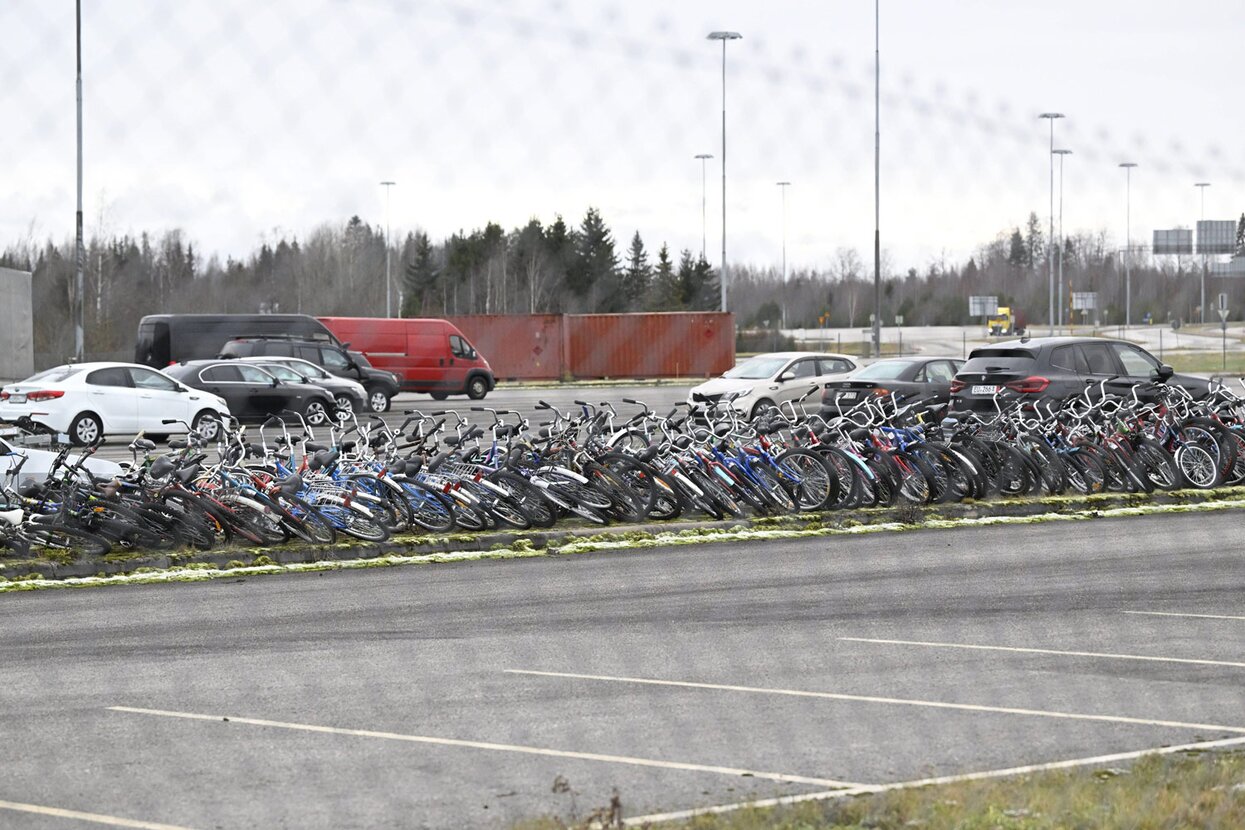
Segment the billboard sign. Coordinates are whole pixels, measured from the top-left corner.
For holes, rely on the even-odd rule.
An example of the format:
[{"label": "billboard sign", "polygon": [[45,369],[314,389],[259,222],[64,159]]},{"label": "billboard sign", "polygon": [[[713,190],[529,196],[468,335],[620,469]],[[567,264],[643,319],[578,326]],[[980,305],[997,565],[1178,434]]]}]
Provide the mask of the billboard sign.
[{"label": "billboard sign", "polygon": [[1175,228],[1177,229],[1153,230],[1153,254],[1158,255],[1191,255],[1193,251],[1193,230],[1184,228]]},{"label": "billboard sign", "polygon": [[998,305],[998,298],[994,295],[975,295],[969,297],[969,315],[972,317],[983,317],[993,315],[997,313]]},{"label": "billboard sign", "polygon": [[1210,263],[1210,272],[1212,276],[1221,277],[1245,277],[1245,257],[1236,257],[1226,262],[1218,262]]},{"label": "billboard sign", "polygon": [[1072,311],[1087,311],[1097,309],[1097,292],[1071,292]]},{"label": "billboard sign", "polygon": [[1197,222],[1197,253],[1213,255],[1218,254],[1234,254],[1236,249],[1236,238],[1237,222],[1233,220],[1202,220]]}]

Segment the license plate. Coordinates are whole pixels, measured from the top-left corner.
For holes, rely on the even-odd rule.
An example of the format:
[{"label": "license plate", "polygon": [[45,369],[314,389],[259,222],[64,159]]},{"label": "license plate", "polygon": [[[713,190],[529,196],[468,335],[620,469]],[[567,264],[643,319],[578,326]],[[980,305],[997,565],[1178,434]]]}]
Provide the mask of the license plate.
[{"label": "license plate", "polygon": [[22,404],[26,403],[27,398],[26,394],[21,394],[15,393],[10,395],[9,402],[15,404]]},{"label": "license plate", "polygon": [[852,400],[856,398],[858,393],[854,391],[848,391],[844,392],[836,393],[835,397],[838,399],[847,400]]},{"label": "license plate", "polygon": [[975,395],[992,395],[997,391],[998,387],[995,385],[975,385],[971,387],[971,393]]}]

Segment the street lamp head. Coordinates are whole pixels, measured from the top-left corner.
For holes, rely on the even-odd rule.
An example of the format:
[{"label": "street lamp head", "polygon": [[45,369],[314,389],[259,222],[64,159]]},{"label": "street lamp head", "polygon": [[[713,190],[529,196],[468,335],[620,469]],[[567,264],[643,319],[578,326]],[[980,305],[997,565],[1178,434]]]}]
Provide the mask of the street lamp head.
[{"label": "street lamp head", "polygon": [[1129,169],[1137,167],[1138,165],[1137,163],[1129,162],[1123,162],[1118,165],[1119,167]]},{"label": "street lamp head", "polygon": [[714,40],[720,40],[724,41],[729,40],[741,39],[742,37],[741,33],[730,31],[714,31],[707,34],[707,39]]},{"label": "street lamp head", "polygon": [[1201,188],[1212,186],[1210,182],[1198,182],[1193,186]]},{"label": "street lamp head", "polygon": [[712,154],[705,153],[701,153],[694,156],[694,158],[701,160],[705,160],[715,158]]},{"label": "street lamp head", "polygon": [[1067,117],[1063,113],[1053,112],[1046,112],[1041,114],[1040,114],[1039,118],[1053,120]]},{"label": "street lamp head", "polygon": [[382,186],[391,186],[396,185],[396,182],[392,181],[384,181],[380,182],[381,187]]},{"label": "street lamp head", "polygon": [[1067,149],[1058,148],[1051,151],[1053,152],[1051,153],[1062,156],[1072,154],[1073,150]]},{"label": "street lamp head", "polygon": [[775,183],[777,186],[784,187],[788,186],[792,183],[788,181],[780,181]]}]

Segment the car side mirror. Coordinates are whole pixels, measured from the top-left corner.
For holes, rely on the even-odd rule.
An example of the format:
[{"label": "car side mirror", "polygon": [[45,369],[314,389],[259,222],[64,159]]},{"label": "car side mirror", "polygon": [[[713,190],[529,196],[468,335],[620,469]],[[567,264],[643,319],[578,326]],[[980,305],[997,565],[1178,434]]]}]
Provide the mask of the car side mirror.
[{"label": "car side mirror", "polygon": [[278,378],[273,378],[271,382],[271,387],[275,388],[279,386],[281,382]]},{"label": "car side mirror", "polygon": [[1151,375],[1151,379],[1160,382],[1165,382],[1171,378],[1175,373],[1173,367],[1166,364],[1162,364],[1156,369],[1152,370]]},{"label": "car side mirror", "polygon": [[785,382],[789,381],[794,380],[796,376],[794,371],[786,371],[779,375],[778,381]]}]

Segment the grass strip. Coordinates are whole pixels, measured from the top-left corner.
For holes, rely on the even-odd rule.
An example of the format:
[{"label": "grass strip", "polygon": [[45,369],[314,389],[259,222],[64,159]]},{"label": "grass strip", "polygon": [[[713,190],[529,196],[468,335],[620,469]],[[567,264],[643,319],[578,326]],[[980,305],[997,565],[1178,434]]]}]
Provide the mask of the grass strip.
[{"label": "grass strip", "polygon": [[[705,813],[683,820],[651,824],[627,821],[625,827],[659,827],[674,830],[903,830],[1055,830],[1065,828],[1100,828],[1104,830],[1135,830],[1139,828],[1245,828],[1245,754],[1237,749],[1145,755],[1126,766],[1099,765],[1042,771],[1009,777],[898,788],[872,794],[850,795],[765,807],[748,807],[721,813]],[[586,818],[549,816],[513,824],[513,830],[583,830],[624,826],[616,819],[627,798],[621,792],[613,807],[591,811]]]}]

